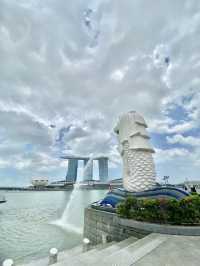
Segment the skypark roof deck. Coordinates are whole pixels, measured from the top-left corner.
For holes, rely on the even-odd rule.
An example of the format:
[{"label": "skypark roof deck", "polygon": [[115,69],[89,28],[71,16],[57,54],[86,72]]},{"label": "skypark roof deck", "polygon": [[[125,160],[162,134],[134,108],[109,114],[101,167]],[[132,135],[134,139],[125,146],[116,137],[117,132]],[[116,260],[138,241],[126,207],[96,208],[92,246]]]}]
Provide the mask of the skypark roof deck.
[{"label": "skypark roof deck", "polygon": [[83,160],[87,160],[91,159],[95,160],[104,159],[108,159],[108,157],[104,156],[91,157],[85,156],[77,156],[69,155],[65,155],[60,157],[62,159],[72,159]]},{"label": "skypark roof deck", "polygon": [[108,157],[102,156],[93,157],[89,158],[88,156],[77,156],[69,155],[65,155],[60,157],[63,159],[69,160],[68,161],[68,168],[66,176],[66,181],[69,182],[76,182],[77,178],[78,164],[79,159],[84,161],[84,168],[82,181],[89,180],[93,180],[93,161],[96,160],[98,161],[99,169],[99,179],[104,182],[108,180]]}]

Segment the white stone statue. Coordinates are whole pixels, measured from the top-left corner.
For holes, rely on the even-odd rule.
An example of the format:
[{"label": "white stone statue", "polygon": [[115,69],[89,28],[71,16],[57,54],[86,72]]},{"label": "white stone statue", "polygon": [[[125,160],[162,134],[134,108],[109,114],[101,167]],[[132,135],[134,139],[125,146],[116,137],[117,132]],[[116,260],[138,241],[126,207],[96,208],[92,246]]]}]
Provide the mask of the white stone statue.
[{"label": "white stone statue", "polygon": [[146,190],[150,189],[154,187],[156,182],[156,176],[154,162],[152,154],[154,151],[149,142],[150,137],[148,135],[147,130],[146,132],[147,125],[143,117],[134,111],[130,111],[119,118],[117,125],[114,130],[116,134],[117,133],[119,141],[119,150],[123,160],[123,185],[125,190],[132,192],[137,192]]}]

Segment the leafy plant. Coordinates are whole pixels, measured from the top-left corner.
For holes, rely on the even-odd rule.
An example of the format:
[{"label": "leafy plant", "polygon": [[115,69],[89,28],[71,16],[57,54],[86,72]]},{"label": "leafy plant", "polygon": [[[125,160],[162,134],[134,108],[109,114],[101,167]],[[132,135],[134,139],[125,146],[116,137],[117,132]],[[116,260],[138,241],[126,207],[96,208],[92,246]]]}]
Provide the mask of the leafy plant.
[{"label": "leafy plant", "polygon": [[181,224],[200,224],[200,195],[191,195],[179,201],[174,199],[160,198],[162,199],[140,199],[133,197],[129,197],[122,202],[117,206],[117,212],[120,217],[138,220],[143,221],[158,223]]}]

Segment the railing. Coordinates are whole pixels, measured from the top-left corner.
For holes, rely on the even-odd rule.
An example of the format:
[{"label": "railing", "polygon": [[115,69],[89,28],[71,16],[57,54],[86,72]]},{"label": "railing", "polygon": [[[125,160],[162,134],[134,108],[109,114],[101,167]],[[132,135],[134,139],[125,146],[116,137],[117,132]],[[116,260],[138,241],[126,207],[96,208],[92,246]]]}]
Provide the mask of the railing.
[{"label": "railing", "polygon": [[[58,252],[57,248],[51,248],[49,251],[48,261],[48,265],[52,265],[57,263],[58,261]],[[88,238],[84,238],[82,242],[83,243],[83,247],[82,252],[86,252],[90,250],[93,246]],[[3,262],[2,266],[16,266],[16,265],[13,259],[7,259]],[[108,243],[108,235],[104,233],[102,235],[102,244],[104,244]],[[38,265],[37,262],[36,260],[36,265]]]},{"label": "railing", "polygon": [[[48,265],[52,265],[56,263],[57,263],[58,259],[58,250],[56,248],[52,248],[49,250]],[[7,259],[3,262],[2,266],[16,266],[16,265],[13,260],[14,259]],[[37,265],[37,260],[36,263]]]}]

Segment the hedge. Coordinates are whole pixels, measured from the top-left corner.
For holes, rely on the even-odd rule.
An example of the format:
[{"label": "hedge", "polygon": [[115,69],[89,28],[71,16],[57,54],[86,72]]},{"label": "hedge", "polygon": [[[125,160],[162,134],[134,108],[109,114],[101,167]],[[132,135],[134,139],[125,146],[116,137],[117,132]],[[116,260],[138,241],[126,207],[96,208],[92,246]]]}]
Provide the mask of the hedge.
[{"label": "hedge", "polygon": [[133,197],[129,197],[121,203],[117,205],[117,213],[120,217],[125,218],[148,222],[168,224],[181,224],[185,225],[190,224],[200,224],[200,195],[191,195],[179,201],[172,199],[168,199],[164,198],[160,199],[138,199]]}]

